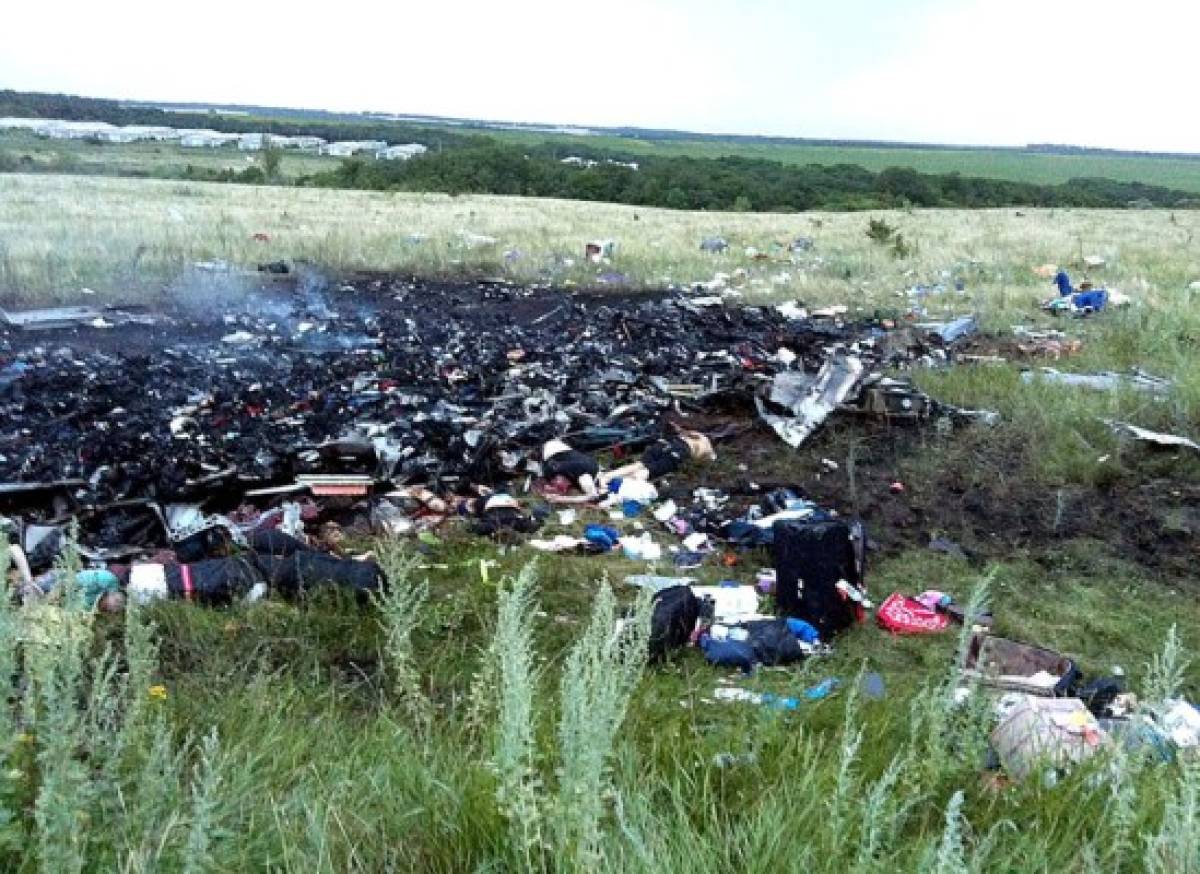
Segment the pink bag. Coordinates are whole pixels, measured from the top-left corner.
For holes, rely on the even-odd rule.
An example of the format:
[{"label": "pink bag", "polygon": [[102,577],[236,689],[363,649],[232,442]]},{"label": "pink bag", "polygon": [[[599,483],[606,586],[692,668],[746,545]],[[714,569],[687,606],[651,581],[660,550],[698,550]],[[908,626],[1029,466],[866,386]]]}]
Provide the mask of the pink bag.
[{"label": "pink bag", "polygon": [[876,618],[879,625],[895,634],[917,634],[936,633],[945,630],[949,623],[949,617],[930,608],[914,598],[893,592],[881,605],[877,611]]}]

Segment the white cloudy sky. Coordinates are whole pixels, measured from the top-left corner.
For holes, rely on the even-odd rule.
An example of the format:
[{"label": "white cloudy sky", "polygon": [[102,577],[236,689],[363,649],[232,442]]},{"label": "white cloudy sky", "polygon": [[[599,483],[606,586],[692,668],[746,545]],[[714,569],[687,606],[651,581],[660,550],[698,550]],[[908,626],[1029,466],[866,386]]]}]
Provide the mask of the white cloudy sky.
[{"label": "white cloudy sky", "polygon": [[625,125],[739,133],[970,143],[1064,142],[1106,147],[1200,152],[1200,119],[1194,94],[1200,78],[1200,4],[1187,0],[643,0],[465,2],[458,0],[323,3],[269,0],[217,0],[179,4],[154,0],[45,0],[5,4],[0,55],[0,87],[155,100],[232,102],[596,125]]}]

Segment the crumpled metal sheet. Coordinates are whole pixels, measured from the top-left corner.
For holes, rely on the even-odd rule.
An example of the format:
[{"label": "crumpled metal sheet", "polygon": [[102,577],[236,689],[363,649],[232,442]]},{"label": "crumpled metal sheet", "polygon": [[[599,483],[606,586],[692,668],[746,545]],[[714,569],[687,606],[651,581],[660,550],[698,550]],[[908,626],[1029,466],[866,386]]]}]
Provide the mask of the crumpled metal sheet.
[{"label": "crumpled metal sheet", "polygon": [[861,383],[865,368],[861,359],[856,356],[838,356],[827,360],[815,375],[796,371],[784,371],[773,379],[766,401],[790,412],[790,416],[773,413],[760,396],[754,400],[760,416],[790,447],[797,448],[813,434],[833,411],[846,401]]}]

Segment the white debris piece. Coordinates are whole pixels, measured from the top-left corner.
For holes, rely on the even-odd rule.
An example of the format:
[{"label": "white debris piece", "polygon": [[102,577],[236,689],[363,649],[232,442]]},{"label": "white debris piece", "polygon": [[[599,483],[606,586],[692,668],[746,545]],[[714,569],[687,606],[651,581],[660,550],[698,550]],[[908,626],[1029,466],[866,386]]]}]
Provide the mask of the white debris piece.
[{"label": "white debris piece", "polygon": [[460,231],[459,234],[464,246],[468,249],[476,249],[494,246],[498,243],[496,238],[491,236],[465,231]]},{"label": "white debris piece", "polygon": [[1082,388],[1097,391],[1115,391],[1120,387],[1157,396],[1165,396],[1173,386],[1173,381],[1153,376],[1136,370],[1129,374],[1122,374],[1110,371],[1089,374],[1063,372],[1051,367],[1044,367],[1034,371],[1024,371],[1021,375],[1022,381],[1028,384],[1043,382],[1056,384],[1074,388]]},{"label": "white debris piece", "polygon": [[1185,448],[1193,451],[1200,452],[1200,444],[1186,437],[1149,430],[1129,423],[1112,420],[1103,420],[1116,434],[1129,437],[1138,441],[1149,443],[1166,448]]},{"label": "white debris piece", "polygon": [[776,306],[776,310],[786,319],[791,320],[798,320],[807,319],[809,315],[807,309],[799,305],[795,301],[790,301]]},{"label": "white debris piece", "polygon": [[777,374],[771,385],[767,400],[770,404],[783,407],[790,412],[791,417],[772,413],[762,398],[755,398],[760,417],[787,443],[797,449],[851,393],[861,382],[864,370],[863,362],[857,356],[843,356],[829,359],[814,376],[800,371],[787,371]]}]

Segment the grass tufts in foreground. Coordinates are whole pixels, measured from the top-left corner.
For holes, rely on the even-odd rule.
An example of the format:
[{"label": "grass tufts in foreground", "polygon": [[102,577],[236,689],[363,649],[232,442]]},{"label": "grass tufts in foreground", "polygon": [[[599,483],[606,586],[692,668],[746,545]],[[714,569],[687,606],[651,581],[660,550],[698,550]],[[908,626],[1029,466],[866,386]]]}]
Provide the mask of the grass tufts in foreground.
[{"label": "grass tufts in foreground", "polygon": [[[1118,748],[1058,780],[999,784],[983,770],[986,706],[956,707],[947,693],[958,647],[952,637],[897,640],[869,627],[849,632],[828,659],[748,678],[721,675],[686,652],[665,665],[646,665],[647,602],[633,600],[619,635],[614,621],[626,610],[586,562],[550,562],[538,572],[510,555],[496,587],[472,570],[430,571],[428,599],[412,601],[412,646],[401,661],[429,694],[418,705],[395,680],[394,617],[332,598],[297,607],[268,602],[224,613],[171,604],[111,621],[70,604],[52,616],[0,599],[0,655],[21,667],[3,716],[15,729],[4,737],[0,798],[0,866],[11,871],[726,871],[747,864],[776,870],[895,871],[1081,870],[1171,872],[1195,870],[1200,769],[1183,761],[1166,763]],[[991,600],[1004,632],[1070,648],[1087,665],[1121,660],[1146,693],[1196,689],[1197,674],[1185,657],[1189,636],[1164,629],[1198,627],[1195,605],[1098,577],[1082,585],[1063,577],[1030,585],[1042,571],[1014,568],[991,579]],[[795,692],[829,675],[842,678],[840,695],[791,712],[711,700],[719,684]],[[878,569],[883,581],[945,572],[964,597],[977,583],[957,565],[901,557]],[[1108,611],[1141,619],[1116,646],[1093,631],[1079,584],[1102,594]],[[860,677],[869,669],[885,677],[883,700],[863,696]],[[473,638],[475,650],[454,656],[448,636]],[[589,603],[583,622],[565,621],[571,606]]]}]

